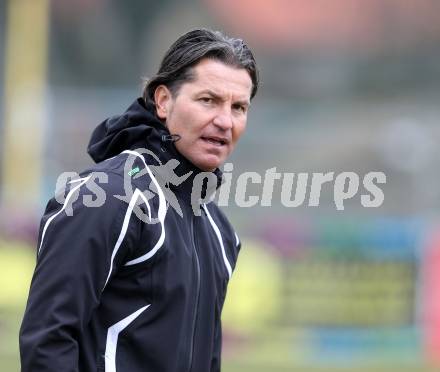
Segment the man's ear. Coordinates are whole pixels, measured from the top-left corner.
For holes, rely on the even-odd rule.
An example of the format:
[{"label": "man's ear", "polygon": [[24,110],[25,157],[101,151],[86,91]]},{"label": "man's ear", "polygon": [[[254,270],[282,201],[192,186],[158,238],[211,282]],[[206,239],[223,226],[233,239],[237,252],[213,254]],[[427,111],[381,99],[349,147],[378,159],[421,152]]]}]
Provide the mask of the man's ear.
[{"label": "man's ear", "polygon": [[156,106],[156,111],[157,115],[160,119],[165,120],[169,114],[171,106],[172,98],[172,96],[170,90],[164,85],[159,85],[156,89],[154,94],[154,98]]}]

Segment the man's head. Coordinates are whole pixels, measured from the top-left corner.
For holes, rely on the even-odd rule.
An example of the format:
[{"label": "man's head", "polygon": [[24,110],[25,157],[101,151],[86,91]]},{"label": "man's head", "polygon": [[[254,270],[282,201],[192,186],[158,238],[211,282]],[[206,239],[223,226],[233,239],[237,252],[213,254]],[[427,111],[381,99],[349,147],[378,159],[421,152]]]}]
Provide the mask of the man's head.
[{"label": "man's head", "polygon": [[198,29],[190,32],[180,37],[169,49],[163,59],[157,75],[150,80],[144,90],[144,99],[155,104],[156,114],[165,124],[172,134],[179,134],[181,139],[175,143],[177,150],[197,167],[206,171],[215,169],[223,163],[232,151],[245,128],[250,101],[256,94],[259,82],[258,72],[254,58],[250,50],[242,40],[230,38],[217,31]]}]

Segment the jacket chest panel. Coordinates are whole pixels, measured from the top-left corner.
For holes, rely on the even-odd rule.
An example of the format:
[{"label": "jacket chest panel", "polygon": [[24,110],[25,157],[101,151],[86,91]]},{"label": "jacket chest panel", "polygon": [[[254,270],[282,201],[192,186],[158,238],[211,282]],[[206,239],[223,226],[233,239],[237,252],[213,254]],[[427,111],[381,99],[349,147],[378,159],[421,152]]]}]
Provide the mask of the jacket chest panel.
[{"label": "jacket chest panel", "polygon": [[228,280],[228,274],[224,264],[220,245],[217,237],[207,217],[203,212],[201,216],[195,217],[195,230],[196,232],[194,237],[196,246],[198,251],[202,269],[212,282],[218,284],[219,282],[223,288],[224,282]]}]

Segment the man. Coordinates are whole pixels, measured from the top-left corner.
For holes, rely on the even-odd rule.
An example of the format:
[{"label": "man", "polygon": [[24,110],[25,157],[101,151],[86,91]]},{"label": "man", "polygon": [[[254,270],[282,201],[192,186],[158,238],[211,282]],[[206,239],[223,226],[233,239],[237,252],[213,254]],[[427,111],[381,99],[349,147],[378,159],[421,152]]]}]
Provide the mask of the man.
[{"label": "man", "polygon": [[[220,166],[231,153],[245,128],[249,105],[258,88],[258,73],[253,55],[244,42],[210,30],[198,29],[181,36],[166,53],[157,74],[146,84],[143,97],[135,101],[124,114],[104,121],[93,132],[88,151],[97,164],[70,182],[63,205],[53,199],[49,202],[41,223],[36,267],[20,334],[22,371],[87,372],[92,371],[123,372],[220,371],[221,329],[220,317],[228,282],[234,269],[240,247],[239,239],[225,217],[214,203],[206,202],[221,180]],[[93,204],[103,194],[106,199],[98,206]]]}]

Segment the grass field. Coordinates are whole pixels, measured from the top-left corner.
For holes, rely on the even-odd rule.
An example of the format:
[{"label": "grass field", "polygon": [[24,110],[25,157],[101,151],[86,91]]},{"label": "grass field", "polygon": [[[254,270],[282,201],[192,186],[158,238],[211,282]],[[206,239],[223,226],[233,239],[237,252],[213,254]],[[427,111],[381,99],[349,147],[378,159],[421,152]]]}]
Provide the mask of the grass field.
[{"label": "grass field", "polygon": [[[28,291],[30,281],[35,261],[34,251],[22,244],[0,241],[0,359],[1,363],[0,368],[1,372],[14,372],[19,371],[18,333]],[[440,369],[432,368],[420,365],[399,365],[398,362],[385,366],[373,365],[365,366],[334,367],[307,365],[299,365],[291,360],[286,359],[287,338],[288,330],[278,329],[269,329],[259,335],[261,342],[255,342],[253,347],[242,353],[233,353],[233,357],[226,351],[223,360],[223,372],[285,372],[289,371],[314,372],[429,372],[440,371]]]}]

